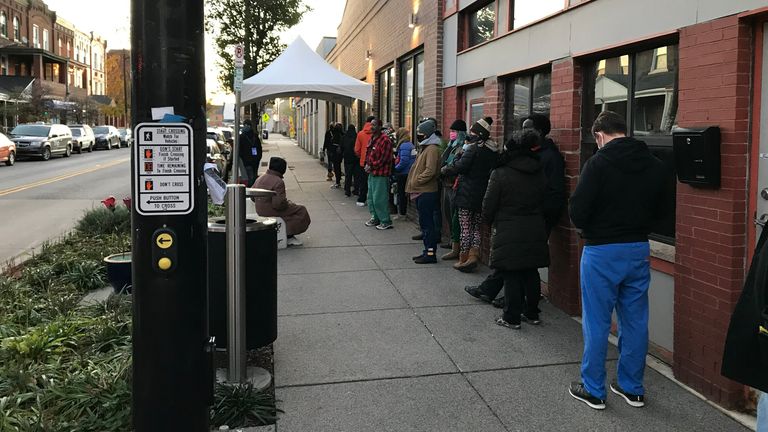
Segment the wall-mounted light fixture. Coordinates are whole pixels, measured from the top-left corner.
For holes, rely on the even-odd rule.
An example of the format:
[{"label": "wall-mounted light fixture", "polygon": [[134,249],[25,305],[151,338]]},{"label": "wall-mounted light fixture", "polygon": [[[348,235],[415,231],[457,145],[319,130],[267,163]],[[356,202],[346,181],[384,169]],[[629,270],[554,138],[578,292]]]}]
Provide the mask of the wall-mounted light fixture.
[{"label": "wall-mounted light fixture", "polygon": [[411,13],[409,17],[409,25],[408,23],[409,28],[413,29],[418,23],[417,19],[417,15],[415,13]]},{"label": "wall-mounted light fixture", "polygon": [[367,61],[371,60],[372,57],[372,53],[370,49],[365,51],[365,58]]}]

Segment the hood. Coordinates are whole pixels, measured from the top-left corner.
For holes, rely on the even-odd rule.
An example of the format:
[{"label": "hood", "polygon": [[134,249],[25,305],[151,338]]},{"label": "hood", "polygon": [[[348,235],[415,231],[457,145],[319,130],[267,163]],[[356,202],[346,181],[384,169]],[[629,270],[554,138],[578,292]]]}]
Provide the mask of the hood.
[{"label": "hood", "polygon": [[550,138],[544,138],[541,143],[541,145],[533,148],[532,151],[537,152],[538,152],[544,149],[554,148],[556,147],[554,141]]},{"label": "hood", "polygon": [[442,139],[435,134],[432,134],[431,136],[420,143],[420,146],[437,145],[439,145],[438,146],[442,144]]},{"label": "hood", "polygon": [[372,136],[372,127],[371,123],[366,123],[363,128],[361,132],[366,134],[370,136],[371,134]]},{"label": "hood", "polygon": [[110,134],[108,133],[103,133],[99,134],[95,134],[95,137],[98,138],[104,138],[108,136]]},{"label": "hood", "polygon": [[537,173],[543,169],[540,161],[538,157],[531,153],[523,153],[525,154],[518,153],[510,155],[511,159],[505,165],[519,171],[529,174]]},{"label": "hood", "polygon": [[622,137],[611,141],[595,154],[609,161],[620,169],[627,172],[638,172],[646,170],[654,161],[654,157],[644,142],[630,137]]},{"label": "hood", "polygon": [[20,135],[16,135],[11,138],[11,141],[16,142],[20,141],[29,142],[43,142],[48,140],[48,137],[30,136]]},{"label": "hood", "polygon": [[501,153],[503,149],[502,148],[499,144],[494,141],[490,139],[487,140],[478,144],[479,146],[483,146],[488,148],[493,151],[499,153]]}]

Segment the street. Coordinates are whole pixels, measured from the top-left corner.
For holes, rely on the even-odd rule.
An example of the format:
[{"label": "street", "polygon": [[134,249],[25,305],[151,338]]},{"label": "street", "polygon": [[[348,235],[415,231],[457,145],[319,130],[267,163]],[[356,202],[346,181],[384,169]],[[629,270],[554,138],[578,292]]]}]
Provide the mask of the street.
[{"label": "street", "polygon": [[113,194],[119,201],[130,195],[130,149],[125,148],[120,150],[100,151],[92,153],[74,154],[69,158],[55,157],[46,162],[38,160],[21,160],[13,167],[0,166],[0,252],[0,263],[5,263],[70,230],[86,209],[101,205],[99,201]]}]

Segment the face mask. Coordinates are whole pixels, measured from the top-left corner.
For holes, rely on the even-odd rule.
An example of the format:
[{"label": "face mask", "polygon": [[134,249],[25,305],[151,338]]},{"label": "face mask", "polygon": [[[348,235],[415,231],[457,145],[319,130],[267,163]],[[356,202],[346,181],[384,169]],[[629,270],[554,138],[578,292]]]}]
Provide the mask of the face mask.
[{"label": "face mask", "polygon": [[417,141],[419,141],[420,142],[425,140],[426,138],[426,136],[422,134],[417,134]]},{"label": "face mask", "polygon": [[468,150],[471,145],[470,143],[465,143],[462,148],[464,151]]},{"label": "face mask", "polygon": [[458,136],[458,132],[454,131],[452,131],[449,133],[449,137],[451,141],[452,141],[456,140]]}]

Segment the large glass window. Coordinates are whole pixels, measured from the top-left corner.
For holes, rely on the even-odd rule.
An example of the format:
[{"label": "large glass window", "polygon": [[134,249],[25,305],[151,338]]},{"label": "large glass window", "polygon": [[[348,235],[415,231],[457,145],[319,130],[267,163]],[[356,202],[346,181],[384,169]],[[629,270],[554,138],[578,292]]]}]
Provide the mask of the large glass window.
[{"label": "large glass window", "polygon": [[496,10],[496,1],[493,1],[471,12],[467,13],[467,48],[474,46],[487,41],[494,37],[496,20],[497,19]]},{"label": "large glass window", "polygon": [[415,56],[416,69],[415,84],[415,107],[414,118],[416,123],[411,131],[415,131],[415,128],[422,117],[424,102],[424,54],[421,53]]},{"label": "large glass window", "polygon": [[666,212],[654,228],[651,238],[673,245],[675,234],[675,213],[676,187],[671,132],[676,123],[678,96],[678,45],[667,45],[610,58],[600,59],[587,66],[584,94],[582,161],[593,155],[597,148],[591,133],[591,127],[597,115],[604,110],[614,111],[626,117],[629,134],[646,142],[650,149],[667,167],[665,198],[662,204]]},{"label": "large glass window", "polygon": [[50,49],[49,40],[49,31],[46,29],[44,29],[43,32],[43,49],[47,51],[51,50]]},{"label": "large glass window", "polygon": [[7,16],[4,12],[0,12],[0,33],[3,37],[7,37],[8,35]]},{"label": "large glass window", "polygon": [[377,115],[381,118],[383,122],[393,122],[392,112],[393,108],[394,92],[394,68],[391,67],[384,70],[378,74],[378,87],[379,107]]},{"label": "large glass window", "polygon": [[564,9],[565,3],[561,0],[510,0],[512,17],[510,23],[510,30],[525,26],[533,22],[560,11]]},{"label": "large glass window", "polygon": [[38,26],[37,25],[33,25],[33,47],[36,48],[40,48],[40,30]]},{"label": "large glass window", "polygon": [[551,86],[551,74],[548,70],[537,73],[519,76],[513,78],[507,81],[505,98],[506,102],[506,106],[505,141],[509,139],[513,132],[521,129],[523,120],[532,113],[537,113],[549,116],[550,112]]},{"label": "large glass window", "polygon": [[401,91],[400,98],[400,127],[412,128],[414,122],[413,113],[413,79],[414,75],[413,60],[411,57],[401,62],[400,71],[400,87]]},{"label": "large glass window", "polygon": [[20,23],[18,17],[14,17],[13,19],[14,33],[14,38],[16,41],[20,40],[21,29],[20,28]]}]

